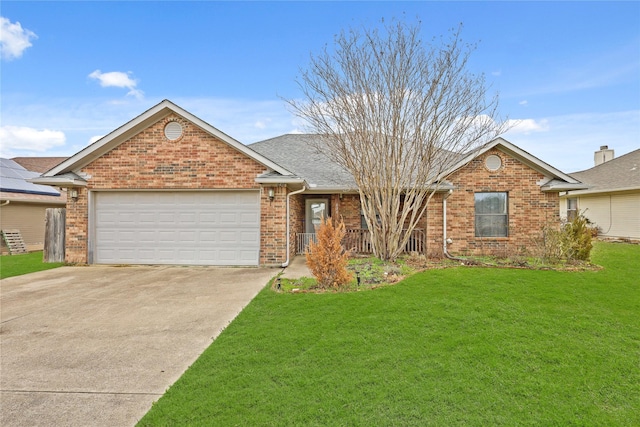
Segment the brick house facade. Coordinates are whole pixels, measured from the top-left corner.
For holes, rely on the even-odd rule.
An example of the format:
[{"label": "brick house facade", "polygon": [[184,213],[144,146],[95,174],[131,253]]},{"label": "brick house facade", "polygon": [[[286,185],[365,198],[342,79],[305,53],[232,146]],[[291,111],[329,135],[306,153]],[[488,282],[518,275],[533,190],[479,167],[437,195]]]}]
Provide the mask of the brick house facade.
[{"label": "brick house facade", "polygon": [[[307,200],[325,200],[326,214],[344,220],[347,229],[357,230],[362,228],[359,198],[349,176],[314,151],[305,142],[312,136],[288,135],[246,147],[169,101],[164,101],[42,175],[38,183],[68,187],[74,191],[67,204],[66,261],[70,263],[156,263],[191,263],[184,253],[211,253],[209,258],[194,257],[194,263],[218,265],[285,265],[296,252],[296,236],[305,232],[309,217]],[[525,247],[548,221],[558,221],[558,192],[580,183],[504,140],[500,139],[465,157],[448,177],[447,191],[435,194],[418,226],[425,234],[423,252],[436,257],[443,256],[443,199],[447,199],[447,237],[453,241],[447,248],[453,254],[511,253]],[[508,230],[503,237],[477,237],[476,196],[478,192],[499,193],[506,205],[506,218],[498,218],[499,225],[508,220]],[[186,195],[186,205],[167,207],[172,195]],[[145,236],[173,236],[144,246]],[[175,246],[175,259],[159,253],[159,244],[167,254]],[[201,194],[213,200],[205,206],[198,205]],[[168,226],[154,216],[163,215],[173,218]],[[122,208],[109,206],[107,200],[121,201]],[[119,226],[134,228],[119,234]],[[158,194],[157,200],[150,202],[149,194]],[[488,167],[488,158],[500,165]],[[245,253],[238,248],[248,241]],[[233,211],[236,201],[241,210]],[[495,228],[495,218],[488,221]],[[189,224],[183,226],[183,216]],[[113,199],[104,198],[108,192]]]}]

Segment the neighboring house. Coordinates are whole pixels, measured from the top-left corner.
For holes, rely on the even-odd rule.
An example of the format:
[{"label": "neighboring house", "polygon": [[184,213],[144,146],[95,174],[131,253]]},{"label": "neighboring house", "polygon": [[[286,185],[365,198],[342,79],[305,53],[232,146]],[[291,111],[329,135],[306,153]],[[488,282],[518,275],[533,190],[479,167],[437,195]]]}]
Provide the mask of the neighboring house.
[{"label": "neighboring house", "polygon": [[614,151],[603,145],[594,155],[595,167],[582,171],[569,174],[587,185],[587,189],[571,191],[561,195],[560,213],[562,217],[571,218],[580,212],[598,227],[599,235],[608,238],[640,240],[640,148],[617,158],[614,157]]},{"label": "neighboring house", "polygon": [[43,173],[51,169],[64,161],[68,157],[15,157],[11,159],[26,169],[33,172]]},{"label": "neighboring house", "polygon": [[[73,263],[244,265],[286,265],[314,229],[314,225],[324,214],[343,219],[350,234],[350,248],[366,251],[367,232],[362,221],[359,197],[351,176],[313,147],[314,135],[287,135],[246,146],[169,101],[165,100],[102,138],[33,181],[39,183],[70,188],[67,210],[66,261]],[[462,157],[433,200],[413,237],[410,249],[442,257],[446,211],[446,237],[453,240],[448,249],[453,254],[488,253],[512,253],[528,246],[547,222],[559,220],[559,192],[584,187],[579,182],[505,140],[500,138]]]},{"label": "neighboring house", "polygon": [[[29,251],[43,250],[45,231],[45,213],[47,208],[64,208],[66,203],[65,193],[51,187],[33,184],[25,180],[40,176],[40,172],[29,171],[15,161],[2,158],[0,162],[0,229],[9,230],[18,229]],[[1,249],[2,253],[9,253],[4,241],[1,238],[2,242]]]}]

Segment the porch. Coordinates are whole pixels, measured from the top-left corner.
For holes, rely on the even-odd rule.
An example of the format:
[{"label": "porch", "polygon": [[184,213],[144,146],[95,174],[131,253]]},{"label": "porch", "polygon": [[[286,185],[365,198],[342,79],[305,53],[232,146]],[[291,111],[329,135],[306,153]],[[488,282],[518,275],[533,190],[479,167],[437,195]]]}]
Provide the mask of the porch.
[{"label": "porch", "polygon": [[[343,246],[348,250],[354,253],[363,254],[368,254],[372,253],[371,238],[370,231],[366,229],[347,229],[346,234],[343,240]],[[426,249],[426,235],[423,229],[414,229],[412,232],[408,242],[405,246],[403,252],[408,253],[413,252],[423,254]],[[310,242],[317,242],[315,233],[296,233],[296,254],[304,254]]]}]

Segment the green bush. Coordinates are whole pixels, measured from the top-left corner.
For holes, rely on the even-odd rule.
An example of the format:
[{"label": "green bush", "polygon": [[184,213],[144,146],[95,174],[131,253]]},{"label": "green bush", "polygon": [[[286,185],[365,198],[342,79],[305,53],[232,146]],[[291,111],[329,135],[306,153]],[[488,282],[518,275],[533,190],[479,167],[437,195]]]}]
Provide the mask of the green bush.
[{"label": "green bush", "polygon": [[588,261],[593,247],[592,240],[596,233],[596,229],[584,215],[582,214],[576,216],[573,220],[562,223],[560,226],[554,225],[549,225],[545,226],[542,233],[541,256],[548,261]]},{"label": "green bush", "polygon": [[592,228],[589,221],[584,215],[581,214],[576,216],[573,220],[562,225],[561,230],[561,240],[563,253],[567,260],[574,260],[587,261],[590,259],[590,255],[592,248]]}]

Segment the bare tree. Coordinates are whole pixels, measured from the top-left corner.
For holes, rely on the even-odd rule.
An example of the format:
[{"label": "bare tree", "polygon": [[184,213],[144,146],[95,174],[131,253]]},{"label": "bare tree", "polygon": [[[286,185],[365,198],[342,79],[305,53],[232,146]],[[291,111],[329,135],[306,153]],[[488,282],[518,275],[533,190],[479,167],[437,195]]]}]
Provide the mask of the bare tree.
[{"label": "bare tree", "polygon": [[393,260],[400,254],[434,194],[440,188],[454,164],[460,160],[460,154],[475,148],[499,135],[503,130],[503,121],[497,120],[498,95],[488,98],[484,75],[474,75],[468,71],[468,60],[475,46],[461,42],[460,28],[451,31],[450,39],[424,43],[420,38],[420,24],[408,25],[402,22],[394,22],[381,28],[344,31],[335,38],[335,48],[331,52],[327,47],[319,56],[312,56],[309,68],[303,71],[298,81],[304,96],[301,100],[288,101],[296,114],[307,122],[311,131],[323,136],[320,150],[353,174],[359,193],[364,216],[370,231],[374,254],[382,259]]}]

